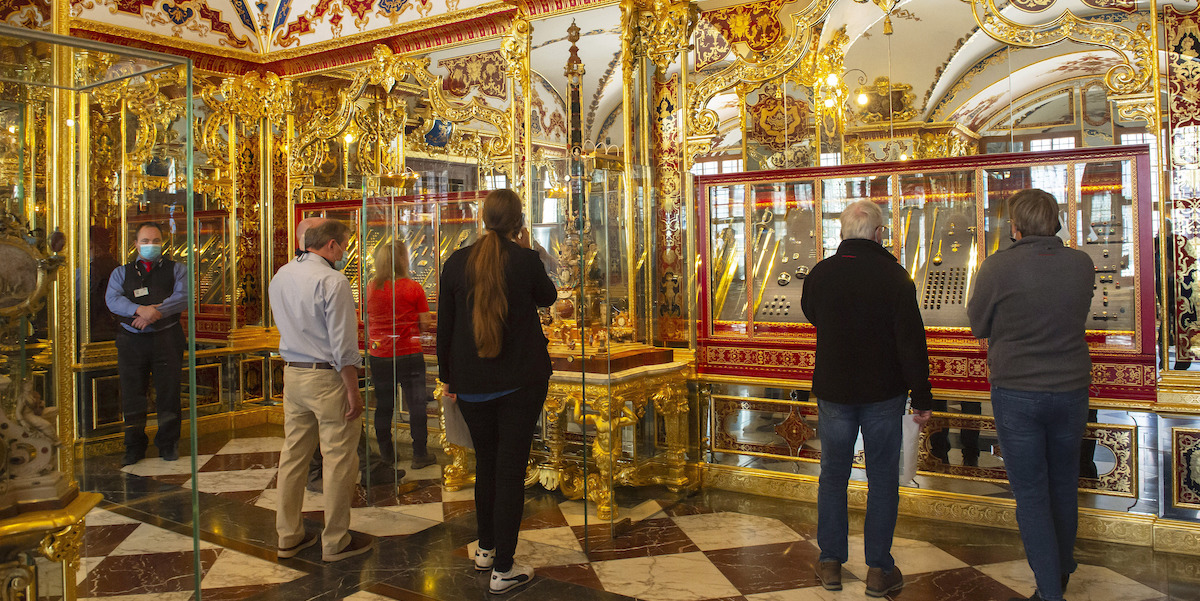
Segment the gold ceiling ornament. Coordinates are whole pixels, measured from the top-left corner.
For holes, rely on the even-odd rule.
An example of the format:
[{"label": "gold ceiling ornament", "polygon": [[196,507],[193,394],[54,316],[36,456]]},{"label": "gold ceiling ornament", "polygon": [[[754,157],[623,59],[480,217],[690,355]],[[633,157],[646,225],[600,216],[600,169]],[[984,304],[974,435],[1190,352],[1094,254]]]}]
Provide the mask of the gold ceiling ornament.
[{"label": "gold ceiling ornament", "polygon": [[656,77],[662,79],[666,77],[668,67],[687,46],[697,19],[698,7],[688,0],[653,0],[648,6],[644,5],[638,19],[642,49],[656,66]]},{"label": "gold ceiling ornament", "polygon": [[781,77],[793,69],[806,53],[813,37],[813,25],[823,20],[836,0],[818,0],[792,16],[792,34],[786,46],[768,59],[757,63],[748,62],[740,57],[729,66],[694,84],[689,84],[687,90],[687,112],[689,138],[687,151],[694,157],[707,152],[711,147],[712,141],[718,133],[719,118],[715,110],[708,107],[713,98],[722,92],[740,84],[760,84]]},{"label": "gold ceiling ornament", "polygon": [[857,102],[859,107],[853,111],[853,120],[860,123],[871,124],[885,121],[894,122],[905,122],[916,116],[917,111],[913,104],[915,98],[911,85],[899,83],[890,83],[887,76],[879,76],[871,85],[858,88],[856,92],[865,102]]},{"label": "gold ceiling ornament", "polygon": [[1119,119],[1127,121],[1142,121],[1152,128],[1157,126],[1158,121],[1153,92],[1115,97],[1111,97],[1117,106]]},{"label": "gold ceiling ornament", "polygon": [[1149,23],[1138,23],[1135,31],[1119,25],[1085,20],[1066,10],[1051,22],[1035,25],[1022,25],[1003,16],[993,0],[972,0],[973,15],[977,23],[990,37],[1006,44],[1021,47],[1043,47],[1068,39],[1083,44],[1106,47],[1114,51],[1122,62],[1109,69],[1104,78],[1106,86],[1116,95],[1140,94],[1148,91],[1157,66],[1153,56]]},{"label": "gold ceiling ornament", "polygon": [[891,14],[894,9],[900,2],[900,0],[853,0],[858,3],[865,4],[870,1],[880,8],[885,14],[883,32],[886,35],[893,35],[893,30],[891,18]]},{"label": "gold ceiling ornament", "polygon": [[[325,155],[324,146],[317,143],[339,137],[353,124],[373,141],[389,140],[403,130],[403,103],[384,99],[388,109],[378,118],[364,118],[359,115],[362,111],[359,103],[370,86],[379,86],[386,96],[401,80],[410,79],[422,89],[435,117],[452,123],[468,123],[477,119],[496,127],[496,135],[487,142],[484,155],[493,158],[503,157],[509,151],[511,136],[511,125],[507,114],[502,110],[490,107],[478,97],[465,104],[450,101],[443,95],[442,78],[429,72],[430,58],[411,58],[395,55],[385,45],[376,45],[373,52],[373,60],[359,69],[350,85],[338,92],[338,107],[333,113],[317,116],[298,135],[292,153],[293,169],[307,173],[313,173]],[[360,160],[364,160],[362,148],[367,145],[360,140]],[[373,160],[368,160],[366,164],[375,165]]]}]

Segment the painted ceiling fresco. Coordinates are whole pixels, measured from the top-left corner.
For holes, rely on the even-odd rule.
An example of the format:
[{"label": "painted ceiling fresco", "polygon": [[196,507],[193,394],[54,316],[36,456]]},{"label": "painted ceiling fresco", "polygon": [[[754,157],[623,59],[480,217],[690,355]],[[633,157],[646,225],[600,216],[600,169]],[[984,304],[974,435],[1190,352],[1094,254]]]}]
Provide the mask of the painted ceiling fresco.
[{"label": "painted ceiling fresco", "polygon": [[[70,14],[86,28],[94,24],[136,30],[150,41],[170,45],[172,39],[221,50],[254,55],[264,55],[316,45],[328,41],[405,26],[418,28],[436,18],[475,9],[484,4],[501,5],[491,0],[262,0],[255,2],[244,0],[70,0]],[[5,3],[23,3],[31,0],[0,0],[0,7]]]}]

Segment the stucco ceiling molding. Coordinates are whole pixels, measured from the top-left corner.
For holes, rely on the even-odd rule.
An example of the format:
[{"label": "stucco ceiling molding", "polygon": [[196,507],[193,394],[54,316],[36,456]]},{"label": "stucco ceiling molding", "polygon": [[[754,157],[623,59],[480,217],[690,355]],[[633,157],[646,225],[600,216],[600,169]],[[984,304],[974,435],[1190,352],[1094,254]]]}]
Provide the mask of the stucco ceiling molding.
[{"label": "stucco ceiling molding", "polygon": [[1148,90],[1156,67],[1153,60],[1149,23],[1137,23],[1136,31],[1118,25],[1093,22],[1078,17],[1069,10],[1064,10],[1061,15],[1046,23],[1035,25],[1024,25],[1005,17],[995,5],[995,0],[972,0],[973,14],[981,29],[994,39],[1011,46],[1032,47],[1048,46],[1067,39],[1085,44],[1105,47],[1114,51],[1121,61],[1109,69],[1105,76],[1105,83],[1114,94],[1139,94]]}]

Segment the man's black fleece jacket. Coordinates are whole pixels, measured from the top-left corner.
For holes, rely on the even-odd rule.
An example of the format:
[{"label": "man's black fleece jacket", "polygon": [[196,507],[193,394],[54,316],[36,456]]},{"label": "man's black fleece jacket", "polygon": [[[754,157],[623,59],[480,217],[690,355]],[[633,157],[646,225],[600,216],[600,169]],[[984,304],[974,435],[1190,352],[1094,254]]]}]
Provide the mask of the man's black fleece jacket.
[{"label": "man's black fleece jacket", "polygon": [[913,280],[892,254],[872,239],[846,239],[840,245],[836,254],[819,262],[804,280],[801,303],[804,314],[816,328],[817,338],[812,390],[819,399],[845,404],[863,404],[881,401],[909,393],[914,410],[932,410],[932,400],[925,332]]}]

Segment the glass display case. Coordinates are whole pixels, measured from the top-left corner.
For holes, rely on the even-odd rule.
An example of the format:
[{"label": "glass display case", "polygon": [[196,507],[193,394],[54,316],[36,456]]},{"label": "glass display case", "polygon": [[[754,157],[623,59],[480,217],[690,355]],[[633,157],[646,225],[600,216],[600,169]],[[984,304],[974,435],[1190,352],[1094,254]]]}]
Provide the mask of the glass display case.
[{"label": "glass display case", "polygon": [[[128,258],[123,227],[139,213],[154,213],[167,204],[178,218],[178,259],[190,262],[193,238],[190,140],[191,64],[188,59],[0,25],[0,265],[0,413],[0,567],[5,595],[25,599],[76,598],[77,568],[87,543],[81,538],[84,517],[102,498],[95,480],[120,476],[111,460],[92,463],[81,440],[91,429],[90,367],[115,359],[112,340],[118,325],[103,303],[110,273]],[[195,378],[195,336],[188,336],[182,399],[189,406],[207,402],[199,391],[205,378]],[[100,396],[99,403],[120,415],[119,397],[114,392]],[[190,428],[185,424],[183,445],[195,437],[195,412],[190,413]],[[189,513],[188,492],[180,488],[181,516]]]},{"label": "glass display case", "polygon": [[701,218],[705,232],[699,255],[707,268],[702,286],[697,365],[701,378],[712,382],[708,399],[711,462],[817,475],[821,451],[817,403],[808,390],[815,359],[815,332],[799,308],[804,276],[816,262],[835,253],[841,241],[838,218],[848,203],[867,198],[884,209],[884,244],[911,275],[926,330],[934,397],[934,418],[924,427],[919,460],[921,488],[975,494],[1000,494],[1007,481],[988,394],[986,345],[971,336],[965,308],[981,261],[1012,244],[1005,201],[1019,190],[1038,186],[1058,197],[1063,243],[1088,253],[1095,266],[1094,294],[1086,333],[1093,360],[1092,411],[1084,444],[1079,488],[1092,494],[1084,505],[1114,510],[1128,498],[1155,494],[1136,444],[1136,418],[1110,407],[1150,406],[1155,398],[1154,289],[1149,160],[1146,146],[1025,155],[994,155],[956,159],[698,177]]},{"label": "glass display case", "polygon": [[[1140,224],[1151,219],[1148,152],[1141,146],[1024,155],[1001,155],[698,177],[703,229],[700,257],[706,268],[701,288],[698,365],[700,373],[766,375],[806,381],[811,375],[814,334],[799,308],[804,275],[817,261],[834,253],[840,241],[839,212],[851,202],[868,198],[882,207],[887,228],[884,243],[913,277],[928,337],[935,389],[976,391],[987,390],[984,345],[970,335],[965,308],[978,267],[987,256],[1012,244],[1003,201],[1020,189],[1040,186],[1060,199],[1063,242],[1090,254],[1097,269],[1094,294],[1087,338],[1097,364],[1137,370],[1154,364],[1152,238]],[[1154,396],[1153,380],[1109,377],[1098,371],[1093,396],[1104,399],[1147,400]]]}]

